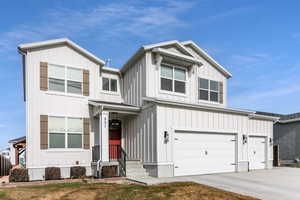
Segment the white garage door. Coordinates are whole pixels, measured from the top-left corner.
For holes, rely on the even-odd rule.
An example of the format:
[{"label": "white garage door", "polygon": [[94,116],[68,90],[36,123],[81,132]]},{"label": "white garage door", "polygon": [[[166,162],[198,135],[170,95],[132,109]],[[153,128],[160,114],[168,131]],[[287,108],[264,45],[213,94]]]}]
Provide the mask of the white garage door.
[{"label": "white garage door", "polygon": [[257,169],[264,169],[265,167],[265,141],[265,137],[257,137],[251,136],[253,137],[249,137],[249,168],[250,170]]},{"label": "white garage door", "polygon": [[235,135],[226,134],[213,134],[197,133],[175,132],[174,149],[174,175],[177,176],[192,175],[205,174],[227,172],[235,172],[235,167],[236,161],[235,150],[236,146]]}]

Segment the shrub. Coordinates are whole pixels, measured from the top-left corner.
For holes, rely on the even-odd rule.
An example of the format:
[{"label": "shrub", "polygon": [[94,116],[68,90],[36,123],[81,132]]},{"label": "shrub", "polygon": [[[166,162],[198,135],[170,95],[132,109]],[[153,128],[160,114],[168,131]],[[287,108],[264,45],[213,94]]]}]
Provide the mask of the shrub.
[{"label": "shrub", "polygon": [[9,179],[10,182],[28,182],[29,180],[29,178],[28,169],[22,168],[17,168],[10,170],[10,174]]},{"label": "shrub", "polygon": [[102,177],[105,178],[114,177],[118,176],[118,166],[103,166],[102,169]]},{"label": "shrub", "polygon": [[86,168],[81,166],[74,166],[70,168],[70,174],[71,178],[78,178],[85,177],[86,175]]},{"label": "shrub", "polygon": [[60,168],[56,167],[49,167],[45,168],[45,180],[57,180],[61,179],[61,175]]}]

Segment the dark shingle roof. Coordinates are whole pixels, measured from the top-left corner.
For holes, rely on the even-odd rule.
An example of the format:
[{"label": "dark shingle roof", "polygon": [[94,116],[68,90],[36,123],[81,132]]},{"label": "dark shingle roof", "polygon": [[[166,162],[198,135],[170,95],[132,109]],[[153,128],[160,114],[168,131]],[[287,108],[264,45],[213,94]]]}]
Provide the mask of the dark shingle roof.
[{"label": "dark shingle roof", "polygon": [[24,136],[10,140],[9,141],[8,143],[15,143],[21,141],[25,140],[24,141],[26,140],[26,136]]},{"label": "dark shingle roof", "polygon": [[300,112],[296,113],[289,114],[283,115],[285,114],[279,114],[275,113],[265,112],[257,111],[256,114],[265,115],[269,116],[280,117],[280,121],[290,120],[294,119],[298,119],[299,118],[300,120]]}]

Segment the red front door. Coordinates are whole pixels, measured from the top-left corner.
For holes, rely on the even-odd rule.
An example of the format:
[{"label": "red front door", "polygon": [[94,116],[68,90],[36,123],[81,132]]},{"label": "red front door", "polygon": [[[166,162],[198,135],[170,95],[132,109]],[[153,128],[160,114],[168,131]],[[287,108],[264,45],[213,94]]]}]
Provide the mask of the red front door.
[{"label": "red front door", "polygon": [[110,159],[116,159],[120,158],[121,139],[121,130],[119,127],[118,129],[110,128],[109,133],[109,155]]}]

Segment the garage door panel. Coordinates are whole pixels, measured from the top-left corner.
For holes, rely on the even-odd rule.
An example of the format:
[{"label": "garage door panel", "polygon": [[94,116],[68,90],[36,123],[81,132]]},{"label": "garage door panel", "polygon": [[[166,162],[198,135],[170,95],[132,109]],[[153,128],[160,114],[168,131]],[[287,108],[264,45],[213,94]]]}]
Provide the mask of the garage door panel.
[{"label": "garage door panel", "polygon": [[235,165],[233,165],[235,162],[235,136],[233,135],[216,134],[194,133],[176,133],[175,136],[176,139],[174,145],[174,158],[175,168],[174,170],[175,176],[187,175],[206,174],[210,173],[231,172],[235,171]]}]

